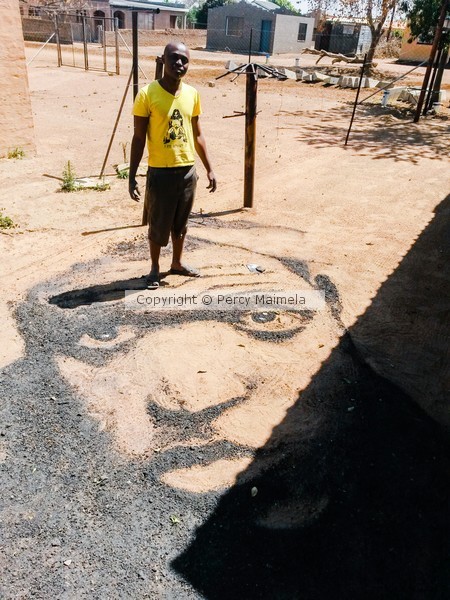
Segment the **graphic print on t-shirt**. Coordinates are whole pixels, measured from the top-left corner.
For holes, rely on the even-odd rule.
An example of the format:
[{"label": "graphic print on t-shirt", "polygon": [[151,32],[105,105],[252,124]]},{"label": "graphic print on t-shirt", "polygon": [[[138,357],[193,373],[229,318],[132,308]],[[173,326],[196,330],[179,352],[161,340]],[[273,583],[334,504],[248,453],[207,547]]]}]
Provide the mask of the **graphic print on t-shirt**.
[{"label": "graphic print on t-shirt", "polygon": [[186,143],[187,142],[187,138],[185,130],[183,126],[183,117],[178,109],[174,109],[174,110],[169,120],[169,124],[167,132],[162,142],[166,145],[176,140],[181,140]]}]

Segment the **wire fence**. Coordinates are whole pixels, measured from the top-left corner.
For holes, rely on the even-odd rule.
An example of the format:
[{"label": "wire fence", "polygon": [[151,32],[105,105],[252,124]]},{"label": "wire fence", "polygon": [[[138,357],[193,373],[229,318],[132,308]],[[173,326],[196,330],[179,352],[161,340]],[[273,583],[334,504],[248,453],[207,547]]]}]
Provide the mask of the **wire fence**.
[{"label": "wire fence", "polygon": [[[55,14],[52,19],[26,18],[22,19],[24,37],[25,41],[35,41],[56,46],[56,57],[58,66],[67,66],[120,74],[119,31],[116,18],[80,16],[73,14]],[[106,32],[112,32],[113,45],[106,43]],[[36,58],[37,54],[29,62],[29,64]]]}]

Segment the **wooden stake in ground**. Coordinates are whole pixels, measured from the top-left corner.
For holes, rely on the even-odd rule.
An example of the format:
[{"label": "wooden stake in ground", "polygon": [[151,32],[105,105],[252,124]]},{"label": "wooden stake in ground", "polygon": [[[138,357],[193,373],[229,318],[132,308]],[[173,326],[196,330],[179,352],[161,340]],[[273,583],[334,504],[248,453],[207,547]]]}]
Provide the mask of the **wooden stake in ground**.
[{"label": "wooden stake in ground", "polygon": [[438,23],[436,27],[435,34],[424,79],[415,114],[413,121],[415,124],[419,121],[425,98],[436,54],[438,50],[443,31],[443,27],[446,16],[447,10],[449,4],[448,0],[443,0],[441,7]]},{"label": "wooden stake in ground", "polygon": [[235,77],[246,74],[246,112],[234,111],[235,114],[226,116],[223,118],[229,118],[245,116],[245,153],[244,176],[244,207],[253,207],[255,161],[256,139],[257,94],[258,84],[258,69],[264,71],[267,75],[282,80],[286,79],[286,75],[274,68],[269,66],[255,63],[248,63],[234,68],[220,76],[216,77],[216,81],[230,74],[236,74]]},{"label": "wooden stake in ground", "polygon": [[244,207],[253,207],[254,183],[255,158],[256,140],[256,125],[257,103],[257,88],[258,84],[256,66],[252,63],[248,63],[246,73],[246,101],[245,124],[245,154],[244,177]]}]

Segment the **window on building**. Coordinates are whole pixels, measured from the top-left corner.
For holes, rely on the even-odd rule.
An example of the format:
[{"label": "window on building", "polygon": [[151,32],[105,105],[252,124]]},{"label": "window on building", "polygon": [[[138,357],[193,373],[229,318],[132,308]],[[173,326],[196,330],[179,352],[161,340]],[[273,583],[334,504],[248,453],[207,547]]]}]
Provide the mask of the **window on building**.
[{"label": "window on building", "polygon": [[76,21],[77,23],[81,23],[83,19],[83,18],[87,16],[87,11],[85,10],[76,10]]},{"label": "window on building", "polygon": [[305,23],[301,23],[299,24],[298,37],[298,41],[302,42],[306,40],[307,26],[307,24]]},{"label": "window on building", "polygon": [[28,16],[33,17],[38,17],[42,15],[43,14],[42,11],[39,7],[35,6],[29,6],[28,12]]},{"label": "window on building", "polygon": [[244,17],[226,17],[226,36],[243,36],[244,21]]}]

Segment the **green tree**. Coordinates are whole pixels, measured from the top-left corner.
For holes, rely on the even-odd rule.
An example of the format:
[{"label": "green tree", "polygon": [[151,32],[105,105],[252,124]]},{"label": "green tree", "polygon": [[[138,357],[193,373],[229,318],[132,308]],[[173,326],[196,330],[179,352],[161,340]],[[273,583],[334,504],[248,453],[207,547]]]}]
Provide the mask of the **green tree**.
[{"label": "green tree", "polygon": [[[420,37],[421,41],[427,43],[433,43],[440,14],[444,7],[444,0],[403,0],[402,4],[402,8],[406,14],[411,32],[411,37],[410,41]],[[431,80],[430,86],[431,88],[427,95],[424,105],[424,114],[432,107],[434,102],[438,102],[444,70],[448,58],[448,54],[450,46],[450,31],[443,31],[437,51],[434,74]],[[450,13],[450,1],[447,0],[446,4],[447,14]]]},{"label": "green tree", "polygon": [[[402,10],[404,11],[408,19],[409,25],[411,32],[412,40],[420,37],[423,42],[428,43],[432,43],[435,32],[435,28],[438,22],[440,12],[442,5],[442,0],[404,0],[401,5]],[[448,46],[450,41],[450,33],[444,33],[442,42]],[[448,4],[448,10],[450,13],[450,5]]]},{"label": "green tree", "polygon": [[356,18],[364,19],[369,27],[371,32],[371,44],[367,56],[367,61],[369,64],[367,71],[369,74],[373,69],[372,64],[377,46],[381,39],[384,32],[384,28],[388,17],[399,4],[399,0],[309,0],[309,5],[312,10],[320,12],[324,21],[327,14],[340,17],[343,21],[346,18]]},{"label": "green tree", "polygon": [[201,28],[206,28],[207,26],[208,11],[210,8],[214,8],[222,6],[229,3],[228,0],[205,0],[201,7],[200,7],[194,11],[192,16],[194,17],[198,27]]}]

